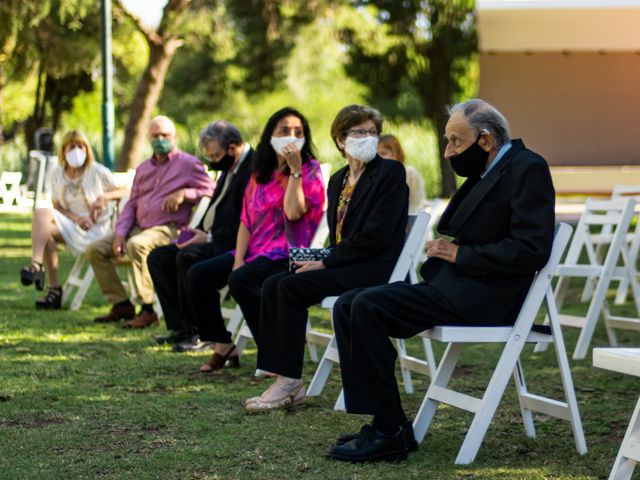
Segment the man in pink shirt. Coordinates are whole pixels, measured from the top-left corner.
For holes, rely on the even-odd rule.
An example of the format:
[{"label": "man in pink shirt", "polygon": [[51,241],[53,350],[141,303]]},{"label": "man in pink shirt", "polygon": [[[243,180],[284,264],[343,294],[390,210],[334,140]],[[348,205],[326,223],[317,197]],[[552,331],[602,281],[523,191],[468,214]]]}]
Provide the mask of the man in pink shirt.
[{"label": "man in pink shirt", "polygon": [[[176,237],[180,228],[188,224],[194,203],[202,196],[212,196],[213,183],[205,171],[203,164],[195,157],[177,149],[175,145],[176,132],[173,122],[165,116],[156,116],[149,125],[149,137],[154,154],[138,166],[131,190],[130,197],[118,219],[114,232],[89,245],[86,252],[102,292],[112,306],[109,314],[95,318],[95,322],[114,322],[127,318],[124,328],[142,328],[158,323],[158,318],[153,309],[153,286],[147,265],[147,256],[156,247],[168,244]],[[136,317],[134,308],[117,273],[116,264],[118,259],[123,259],[126,254],[131,262],[133,274],[133,289],[141,306],[140,312]]]}]

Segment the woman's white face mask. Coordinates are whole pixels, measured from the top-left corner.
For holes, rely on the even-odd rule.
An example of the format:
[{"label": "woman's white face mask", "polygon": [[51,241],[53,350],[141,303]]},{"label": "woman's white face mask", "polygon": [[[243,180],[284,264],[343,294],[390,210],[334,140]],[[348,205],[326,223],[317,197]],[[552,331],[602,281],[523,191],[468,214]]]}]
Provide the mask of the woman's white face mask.
[{"label": "woman's white face mask", "polygon": [[65,153],[65,157],[67,164],[73,168],[79,168],[83,166],[85,162],[86,158],[86,153],[84,149],[79,147],[75,147]]},{"label": "woman's white face mask", "polygon": [[353,158],[362,162],[367,163],[376,157],[377,152],[378,136],[369,136],[358,138],[347,136],[345,142],[345,152]]},{"label": "woman's white face mask", "polygon": [[284,148],[288,145],[292,143],[301,151],[305,144],[305,138],[301,138],[290,136],[283,137],[279,137],[271,136],[271,145],[276,153],[279,155],[284,156]]}]

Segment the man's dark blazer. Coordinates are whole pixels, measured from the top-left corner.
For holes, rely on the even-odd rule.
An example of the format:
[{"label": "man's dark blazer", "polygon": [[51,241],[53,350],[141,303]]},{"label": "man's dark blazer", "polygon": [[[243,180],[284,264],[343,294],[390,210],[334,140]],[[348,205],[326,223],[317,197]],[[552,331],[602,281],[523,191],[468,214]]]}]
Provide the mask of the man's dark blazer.
[{"label": "man's dark blazer", "polygon": [[[226,245],[225,250],[232,250],[235,246],[240,220],[240,216],[244,192],[251,175],[254,151],[250,150],[236,173],[232,178],[223,198],[217,206],[214,221],[211,230],[213,242],[218,244]],[[222,192],[223,182],[229,172],[225,171],[221,173],[217,183],[210,204],[213,204]],[[203,229],[204,217],[198,228]]]},{"label": "man's dark blazer", "polygon": [[455,194],[440,220],[438,230],[441,234],[453,237],[459,246],[455,264],[434,258],[427,260],[420,271],[425,282],[435,288],[455,306],[470,323],[488,324],[513,323],[523,302],[535,272],[544,266],[550,255],[555,225],[555,194],[548,165],[542,157],[526,148],[521,140],[512,140],[512,146],[483,179],[468,179]]},{"label": "man's dark blazer", "polygon": [[343,222],[342,241],[336,245],[337,207],[345,177],[348,173],[348,165],[338,171],[329,179],[327,219],[330,232],[329,237],[331,252],[323,262],[327,268],[350,267],[342,269],[339,281],[344,286],[353,288],[362,285],[363,276],[375,276],[381,284],[386,282],[403,247],[408,213],[408,191],[404,166],[400,162],[389,160],[377,156],[366,165],[361,177],[356,185]]}]

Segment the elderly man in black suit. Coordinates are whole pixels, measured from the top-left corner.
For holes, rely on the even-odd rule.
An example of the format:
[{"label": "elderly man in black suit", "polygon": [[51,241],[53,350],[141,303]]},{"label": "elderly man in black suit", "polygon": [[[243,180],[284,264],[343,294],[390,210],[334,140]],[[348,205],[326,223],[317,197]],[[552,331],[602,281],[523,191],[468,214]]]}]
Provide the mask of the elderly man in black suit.
[{"label": "elderly man in black suit", "polygon": [[404,458],[417,447],[411,425],[402,408],[394,371],[397,354],[389,337],[408,338],[434,326],[450,324],[467,325],[513,324],[536,271],[546,264],[551,250],[555,220],[555,194],[548,165],[541,156],[527,149],[521,140],[510,140],[507,120],[492,106],[478,98],[450,107],[450,117],[445,130],[447,144],[445,155],[457,174],[468,178],[454,196],[440,220],[438,231],[453,240],[439,238],[429,243],[427,249],[428,259],[420,270],[424,281],[414,286],[401,282],[384,286],[350,291],[341,296],[334,307],[334,325],[339,351],[346,407],[349,413],[373,415],[373,421],[358,433],[341,435],[327,455],[333,459],[357,462]]},{"label": "elderly man in black suit", "polygon": [[239,130],[232,124],[222,119],[207,125],[200,133],[200,145],[212,169],[221,172],[208,209],[198,229],[184,229],[176,244],[160,247],[152,251],[147,260],[150,273],[162,307],[167,327],[171,334],[167,336],[155,336],[158,344],[171,343],[176,351],[196,351],[212,347],[211,342],[201,342],[195,327],[190,299],[196,298],[206,304],[203,308],[212,310],[220,299],[208,289],[206,295],[190,295],[186,276],[188,269],[195,264],[222,254],[234,249],[239,223],[244,191],[250,177],[253,151],[243,140]]}]

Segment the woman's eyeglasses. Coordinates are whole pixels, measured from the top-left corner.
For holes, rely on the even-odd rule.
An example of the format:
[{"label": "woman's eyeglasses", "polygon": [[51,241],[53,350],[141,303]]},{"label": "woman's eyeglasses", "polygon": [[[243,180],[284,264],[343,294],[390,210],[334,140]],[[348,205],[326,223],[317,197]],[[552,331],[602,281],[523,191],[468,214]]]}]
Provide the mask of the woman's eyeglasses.
[{"label": "woman's eyeglasses", "polygon": [[364,129],[352,129],[345,132],[347,136],[358,137],[374,136],[378,136],[378,134],[377,129],[372,129],[368,130]]}]

